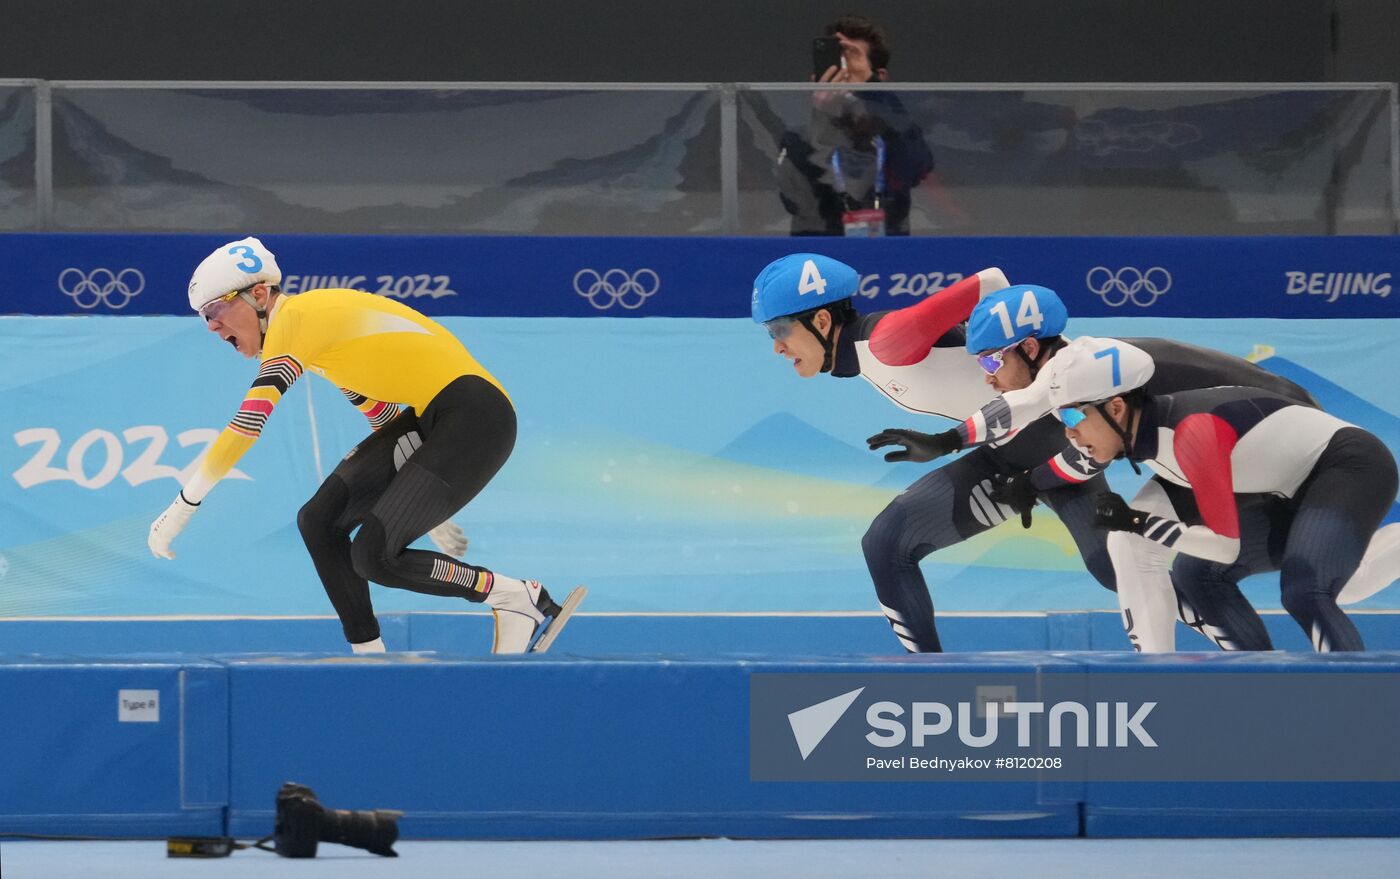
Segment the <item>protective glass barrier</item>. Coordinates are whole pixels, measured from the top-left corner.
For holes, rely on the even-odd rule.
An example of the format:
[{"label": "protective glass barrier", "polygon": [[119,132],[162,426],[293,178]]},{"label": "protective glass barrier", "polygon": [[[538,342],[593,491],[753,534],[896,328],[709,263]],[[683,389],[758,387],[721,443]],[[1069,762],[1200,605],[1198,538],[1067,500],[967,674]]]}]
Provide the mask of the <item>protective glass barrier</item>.
[{"label": "protective glass barrier", "polygon": [[32,85],[0,83],[0,231],[33,230],[38,224],[36,188],[36,137],[35,90]]},{"label": "protective glass barrier", "polygon": [[684,235],[720,232],[718,92],[703,86],[629,89],[457,89],[341,87],[110,87],[55,83],[53,91],[54,191],[53,228],[65,230],[245,230],[296,232]]},{"label": "protective glass barrier", "polygon": [[836,92],[804,86],[745,87],[738,92],[738,231],[743,234],[842,233],[842,211],[872,205],[878,193],[891,226],[914,234],[1047,235],[1383,234],[1395,229],[1391,88],[1380,86],[1250,88],[1206,86],[954,88],[878,87]]},{"label": "protective glass barrier", "polygon": [[871,207],[877,194],[889,228],[918,235],[1390,234],[1398,227],[1394,85],[1217,86],[864,86],[837,92],[803,84],[695,86],[443,86],[53,83],[36,125],[34,87],[0,85],[0,227],[95,231],[219,231],[577,235],[843,234],[849,209]]}]

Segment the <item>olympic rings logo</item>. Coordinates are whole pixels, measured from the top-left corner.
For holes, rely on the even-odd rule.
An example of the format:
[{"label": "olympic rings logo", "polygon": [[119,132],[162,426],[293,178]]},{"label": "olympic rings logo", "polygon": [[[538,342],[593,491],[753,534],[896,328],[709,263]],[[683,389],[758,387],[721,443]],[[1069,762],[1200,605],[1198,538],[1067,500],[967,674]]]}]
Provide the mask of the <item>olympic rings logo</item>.
[{"label": "olympic rings logo", "polygon": [[61,292],[73,299],[77,306],[90,311],[101,303],[114,310],[120,310],[144,290],[146,279],[140,271],[134,268],[125,268],[115,273],[105,268],[97,268],[88,273],[72,267],[63,270],[58,277],[57,284]]},{"label": "olympic rings logo", "polygon": [[578,271],[573,278],[573,285],[576,292],[587,300],[595,309],[606,310],[616,305],[631,310],[639,308],[659,290],[660,282],[658,273],[649,268],[642,268],[630,274],[623,269],[610,269],[602,273],[586,268]]},{"label": "olympic rings logo", "polygon": [[1078,123],[1075,130],[1076,142],[1079,147],[1087,149],[1095,156],[1106,156],[1118,152],[1130,152],[1143,153],[1158,149],[1177,150],[1203,139],[1203,132],[1199,126],[1185,123],[1158,121],[1130,124],[1111,124],[1100,119],[1086,118]]},{"label": "olympic rings logo", "polygon": [[1129,266],[1114,271],[1099,265],[1086,274],[1086,285],[1088,290],[1101,298],[1110,307],[1119,307],[1130,301],[1141,308],[1149,307],[1172,288],[1173,280],[1171,274],[1163,267],[1152,267],[1145,271]]}]

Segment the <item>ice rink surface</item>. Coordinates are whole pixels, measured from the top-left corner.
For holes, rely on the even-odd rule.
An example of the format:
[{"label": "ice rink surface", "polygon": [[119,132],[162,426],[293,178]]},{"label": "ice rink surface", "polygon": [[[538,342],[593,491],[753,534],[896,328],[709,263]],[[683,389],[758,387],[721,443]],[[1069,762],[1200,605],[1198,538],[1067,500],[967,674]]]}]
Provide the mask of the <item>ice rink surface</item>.
[{"label": "ice rink surface", "polygon": [[805,840],[757,841],[710,839],[696,840],[593,842],[404,842],[395,846],[401,857],[391,860],[328,844],[314,861],[291,861],[260,850],[241,851],[226,859],[196,861],[165,858],[163,842],[76,842],[0,841],[0,863],[5,879],[60,879],[99,875],[109,879],[162,879],[176,877],[339,879],[475,875],[497,879],[541,879],[554,876],[575,879],[717,879],[801,877],[805,879],[846,879],[850,877],[916,877],[1078,879],[1088,876],[1129,875],[1137,879],[1178,879],[1183,876],[1272,879],[1330,876],[1352,879],[1394,879],[1400,860],[1400,839],[1024,840]]}]

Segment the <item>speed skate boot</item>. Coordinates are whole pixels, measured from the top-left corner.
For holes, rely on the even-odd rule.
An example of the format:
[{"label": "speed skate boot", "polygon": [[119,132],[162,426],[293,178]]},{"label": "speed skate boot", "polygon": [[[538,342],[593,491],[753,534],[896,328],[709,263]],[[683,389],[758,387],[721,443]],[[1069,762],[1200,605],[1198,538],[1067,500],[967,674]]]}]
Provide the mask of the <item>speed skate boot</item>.
[{"label": "speed skate boot", "polygon": [[580,586],[571,591],[562,605],[554,601],[540,582],[531,580],[522,581],[498,575],[486,600],[495,618],[495,634],[492,652],[498,654],[515,654],[546,651],[562,631],[566,623],[585,595],[587,590]]}]

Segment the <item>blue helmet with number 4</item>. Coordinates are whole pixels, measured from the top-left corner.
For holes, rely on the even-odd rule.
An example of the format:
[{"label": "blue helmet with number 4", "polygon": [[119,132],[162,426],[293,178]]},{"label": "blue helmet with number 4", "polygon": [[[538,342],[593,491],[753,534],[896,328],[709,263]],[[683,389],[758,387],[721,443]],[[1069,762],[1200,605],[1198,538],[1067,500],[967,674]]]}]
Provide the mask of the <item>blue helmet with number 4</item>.
[{"label": "blue helmet with number 4", "polygon": [[754,281],[752,297],[752,316],[755,323],[764,324],[777,318],[795,315],[852,298],[858,290],[860,278],[855,269],[837,260],[819,254],[795,253],[778,259],[764,268]]},{"label": "blue helmet with number 4", "polygon": [[966,334],[966,350],[973,354],[1007,348],[1027,338],[1046,338],[1062,334],[1067,324],[1068,316],[1064,304],[1053,290],[1038,285],[1014,285],[988,295],[977,304],[969,318]]}]

